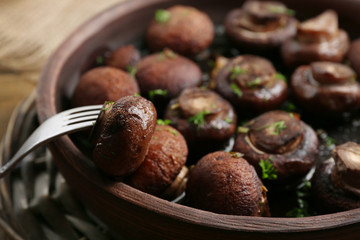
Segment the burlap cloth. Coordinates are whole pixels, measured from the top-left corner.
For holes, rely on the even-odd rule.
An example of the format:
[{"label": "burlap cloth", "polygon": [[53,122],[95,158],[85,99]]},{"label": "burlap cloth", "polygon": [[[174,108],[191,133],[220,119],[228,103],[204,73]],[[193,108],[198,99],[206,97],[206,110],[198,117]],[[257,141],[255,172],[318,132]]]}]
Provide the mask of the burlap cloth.
[{"label": "burlap cloth", "polygon": [[[0,138],[2,138],[6,128],[8,120],[16,105],[34,90],[42,68],[45,62],[51,54],[64,39],[80,25],[85,21],[101,11],[116,3],[125,0],[14,0],[0,0],[0,109]],[[0,239],[5,239],[5,235],[0,225]]]},{"label": "burlap cloth", "polygon": [[46,60],[61,42],[75,29],[85,21],[99,12],[122,0],[14,0],[0,0],[0,110],[0,137],[2,137],[5,130],[8,119],[16,104],[33,90],[38,79],[40,71]]}]

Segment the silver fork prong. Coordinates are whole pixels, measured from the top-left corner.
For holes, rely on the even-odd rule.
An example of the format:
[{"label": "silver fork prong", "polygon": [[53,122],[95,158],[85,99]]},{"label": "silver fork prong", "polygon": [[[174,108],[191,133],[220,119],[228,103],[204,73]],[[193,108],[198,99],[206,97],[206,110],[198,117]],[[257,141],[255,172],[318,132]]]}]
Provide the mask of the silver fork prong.
[{"label": "silver fork prong", "polygon": [[80,118],[86,116],[98,116],[100,112],[100,110],[92,110],[94,111],[89,111],[76,113],[65,116],[63,117],[66,118],[69,120]]},{"label": "silver fork prong", "polygon": [[69,121],[64,121],[64,125],[72,125],[78,123],[84,122],[87,121],[96,120],[98,116],[96,115],[92,115],[88,116],[80,117],[76,118],[67,120]]},{"label": "silver fork prong", "polygon": [[91,105],[89,106],[85,106],[74,108],[67,110],[64,111],[59,114],[64,115],[68,115],[73,114],[79,112],[84,112],[94,110],[101,110],[103,106],[104,105]]},{"label": "silver fork prong", "polygon": [[94,126],[95,122],[95,120],[93,121],[89,121],[77,123],[70,125],[64,126],[63,128],[67,133],[68,134],[79,131],[79,130],[83,130],[90,127]]}]

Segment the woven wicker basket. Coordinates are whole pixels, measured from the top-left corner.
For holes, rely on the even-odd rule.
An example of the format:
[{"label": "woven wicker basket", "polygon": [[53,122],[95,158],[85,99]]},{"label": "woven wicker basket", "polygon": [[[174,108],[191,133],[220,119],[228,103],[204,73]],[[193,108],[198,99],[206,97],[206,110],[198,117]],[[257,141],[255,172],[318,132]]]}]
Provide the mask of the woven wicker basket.
[{"label": "woven wicker basket", "polygon": [[[125,239],[113,232],[106,226],[99,221],[81,204],[68,187],[65,181],[54,165],[51,155],[45,147],[41,147],[24,158],[20,164],[4,179],[0,183],[0,225],[6,236],[0,236],[1,239],[14,239],[18,240],[27,239],[39,240],[46,239],[55,240],[59,239],[74,240],[100,240]],[[36,115],[35,102],[35,93],[32,93],[29,97],[16,108],[9,122],[8,127],[0,146],[0,161],[3,165],[12,156],[38,124]]]}]

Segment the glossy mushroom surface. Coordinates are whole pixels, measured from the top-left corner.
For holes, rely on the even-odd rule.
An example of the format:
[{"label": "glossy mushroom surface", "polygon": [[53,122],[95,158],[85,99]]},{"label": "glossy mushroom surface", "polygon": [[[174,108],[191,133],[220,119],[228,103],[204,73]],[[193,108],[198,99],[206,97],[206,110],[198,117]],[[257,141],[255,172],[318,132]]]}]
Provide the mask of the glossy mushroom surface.
[{"label": "glossy mushroom surface", "polygon": [[176,97],[186,88],[197,86],[201,81],[202,77],[202,73],[198,65],[192,61],[175,53],[169,49],[165,49],[164,51],[146,56],[138,63],[137,68],[136,77],[142,93],[146,95],[151,99],[151,95],[155,94],[154,98],[156,98],[156,91],[161,92],[161,98],[169,100]]},{"label": "glossy mushroom surface", "polygon": [[207,14],[195,8],[190,6],[177,5],[166,9],[160,9],[156,11],[154,19],[151,22],[146,33],[146,40],[150,49],[154,51],[160,51],[165,48],[168,48],[180,54],[188,56],[194,55],[199,53],[206,49],[212,43],[214,36],[214,27],[211,20]]},{"label": "glossy mushroom surface", "polygon": [[285,42],[282,46],[281,52],[283,57],[284,63],[290,67],[295,67],[304,64],[308,64],[317,61],[322,61],[341,62],[348,50],[350,45],[348,34],[343,30],[338,28],[338,17],[336,12],[332,10],[328,10],[311,19],[305,21],[298,25],[297,33],[296,37]]},{"label": "glossy mushroom surface", "polygon": [[107,59],[106,57],[106,65],[121,69],[125,71],[129,71],[129,68],[132,68],[136,66],[136,65],[139,61],[141,57],[139,50],[138,50],[133,46],[135,45],[125,45],[127,46],[122,46],[113,51]]},{"label": "glossy mushroom surface", "polygon": [[98,67],[90,70],[86,72],[81,76],[76,88],[72,97],[72,106],[75,107],[90,105],[102,104],[106,101],[116,101],[122,97],[134,95],[135,93],[139,93],[139,88],[137,82],[130,75],[123,71],[119,69],[112,67]]},{"label": "glossy mushroom surface", "polygon": [[360,145],[353,142],[347,142],[347,143],[337,146],[333,150],[332,157],[318,166],[312,179],[313,187],[313,193],[320,210],[327,213],[332,212],[348,210],[360,207]]},{"label": "glossy mushroom surface", "polygon": [[263,171],[260,165],[260,161],[268,161],[275,169],[277,177],[276,182],[285,184],[296,180],[306,175],[313,166],[318,156],[318,139],[316,134],[313,129],[290,113],[276,110],[265,113],[250,121],[242,127],[238,129],[238,134],[235,140],[233,151],[237,151],[243,153],[245,158],[250,164],[254,166],[260,176],[262,175]]},{"label": "glossy mushroom surface", "polygon": [[151,138],[155,130],[157,115],[155,107],[150,101],[138,96],[128,96],[120,99],[114,103],[106,103],[95,125],[92,138],[95,143],[95,147],[93,153],[93,161],[98,168],[108,175],[118,177],[123,177],[132,174],[143,162],[150,145]]},{"label": "glossy mushroom surface", "polygon": [[[126,181],[128,183],[132,186],[140,190],[156,196],[162,196],[175,180],[185,165],[187,158],[188,150],[186,142],[180,132],[168,125],[157,125],[151,139],[149,148],[144,161],[140,166]],[[182,182],[187,175],[185,174],[178,181]],[[170,194],[166,197],[177,197]],[[179,183],[177,187],[182,186]],[[177,190],[178,189],[174,189],[176,194]]]},{"label": "glossy mushroom surface", "polygon": [[240,153],[228,153],[220,152],[209,153],[200,160],[191,171],[188,182],[186,191],[189,205],[193,207],[218,213],[251,216],[270,216],[266,194],[267,190],[262,183],[253,167],[244,159]]},{"label": "glossy mushroom surface", "polygon": [[303,108],[316,113],[337,113],[356,110],[360,107],[360,86],[356,80],[356,74],[351,68],[344,64],[328,62],[315,62],[308,66],[301,66],[296,69],[292,76],[290,85],[296,100]]},{"label": "glossy mushroom surface", "polygon": [[279,74],[273,66],[271,62],[264,58],[252,55],[241,55],[230,60],[218,73],[216,77],[215,90],[226,99],[240,112],[246,113],[247,112],[254,113],[262,112],[276,108],[284,102],[287,96],[288,88],[283,75]]},{"label": "glossy mushroom surface", "polygon": [[229,139],[235,133],[237,117],[234,110],[229,102],[224,99],[216,93],[210,90],[198,88],[188,88],[183,91],[178,98],[171,100],[165,112],[165,118],[171,120],[171,125],[177,129],[182,133],[191,149],[202,152],[200,149],[203,148],[208,152],[212,148],[220,149],[223,143]]},{"label": "glossy mushroom surface", "polygon": [[249,47],[254,50],[261,50],[278,47],[284,42],[296,34],[296,27],[297,21],[293,16],[293,11],[289,10],[284,4],[274,1],[246,1],[241,8],[230,11],[226,17],[224,25],[227,36],[236,44],[245,49]]},{"label": "glossy mushroom surface", "polygon": [[351,66],[357,74],[359,77],[360,75],[360,39],[357,39],[351,42],[350,48],[347,55],[347,58]]}]

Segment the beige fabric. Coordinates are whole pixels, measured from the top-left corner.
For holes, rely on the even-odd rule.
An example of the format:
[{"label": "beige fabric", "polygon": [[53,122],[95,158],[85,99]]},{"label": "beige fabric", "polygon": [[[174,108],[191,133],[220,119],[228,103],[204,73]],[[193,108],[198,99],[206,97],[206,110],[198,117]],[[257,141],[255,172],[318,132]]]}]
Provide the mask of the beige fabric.
[{"label": "beige fabric", "polygon": [[50,55],[64,39],[80,25],[88,19],[103,10],[110,7],[115,4],[125,0],[15,0],[0,0],[0,110],[0,138],[3,136],[10,114],[18,103],[28,95],[34,89],[42,67]]}]

